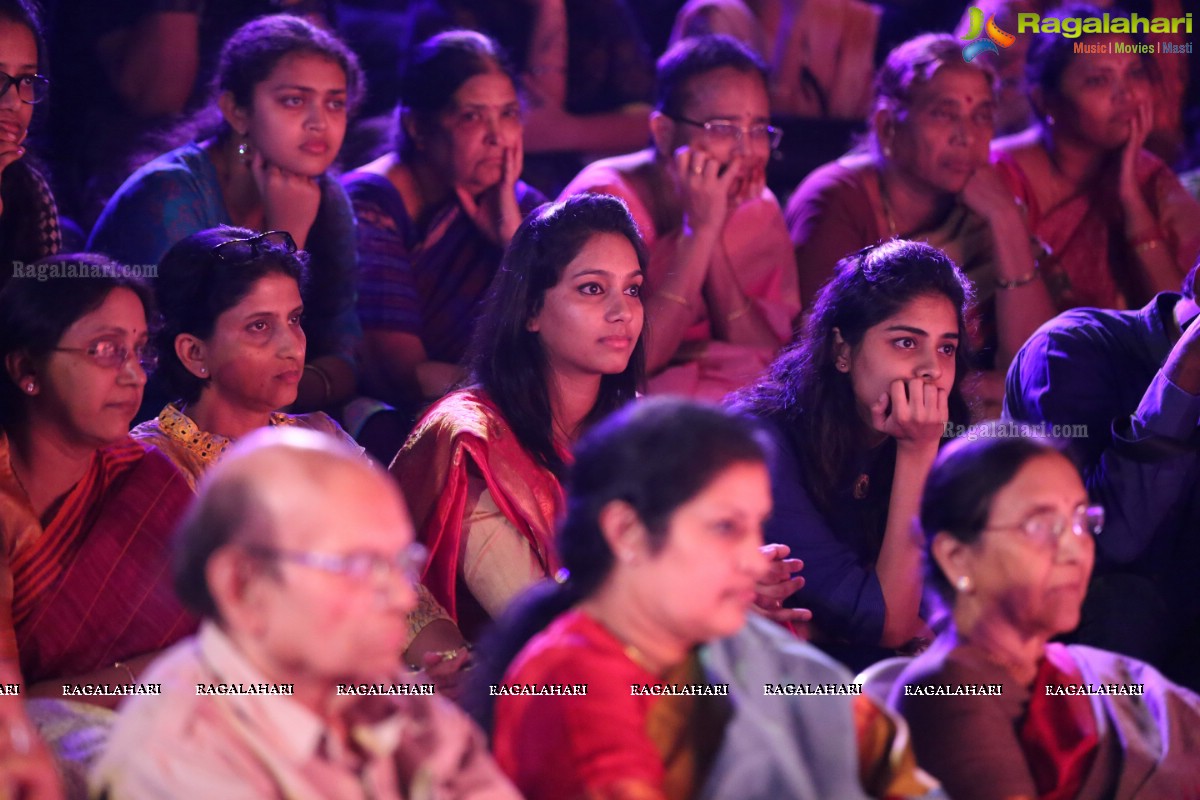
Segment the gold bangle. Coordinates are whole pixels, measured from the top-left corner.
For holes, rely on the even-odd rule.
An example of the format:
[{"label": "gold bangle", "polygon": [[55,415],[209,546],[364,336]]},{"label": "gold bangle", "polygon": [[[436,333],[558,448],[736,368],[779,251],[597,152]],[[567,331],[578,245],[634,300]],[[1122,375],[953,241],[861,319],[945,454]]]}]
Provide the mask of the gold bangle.
[{"label": "gold bangle", "polygon": [[1136,254],[1141,255],[1151,250],[1164,246],[1166,244],[1164,240],[1160,238],[1155,238],[1140,242],[1133,248]]},{"label": "gold bangle", "polygon": [[323,369],[312,363],[306,363],[303,370],[310,370],[319,376],[323,383],[325,391],[324,397],[321,405],[323,406],[329,403],[333,395],[333,389],[332,382],[329,376]]},{"label": "gold bangle", "polygon": [[657,295],[680,305],[690,310],[691,308],[691,303],[685,298],[677,294],[661,290],[658,290]]},{"label": "gold bangle", "polygon": [[1039,273],[1036,264],[1034,268],[1028,273],[1013,280],[1007,281],[1001,278],[995,279],[995,285],[998,289],[1007,290],[1015,289],[1028,284],[1034,281]]},{"label": "gold bangle", "polygon": [[727,323],[731,323],[745,315],[750,311],[753,306],[753,301],[750,299],[744,307],[726,315],[725,320]]},{"label": "gold bangle", "polygon": [[136,677],[129,666],[124,662],[117,661],[113,665],[113,669],[124,670],[127,675],[128,675],[130,684],[136,684],[137,680]]}]

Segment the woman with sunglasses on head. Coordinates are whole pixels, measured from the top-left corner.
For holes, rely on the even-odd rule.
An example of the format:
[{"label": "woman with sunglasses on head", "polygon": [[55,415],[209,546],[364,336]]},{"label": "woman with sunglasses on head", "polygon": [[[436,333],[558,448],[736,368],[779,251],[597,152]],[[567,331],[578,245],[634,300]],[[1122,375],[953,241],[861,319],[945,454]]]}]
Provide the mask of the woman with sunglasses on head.
[{"label": "woman with sunglasses on head", "polygon": [[168,152],[135,172],[108,203],[93,232],[88,246],[129,264],[157,264],[173,244],[191,234],[220,225],[234,225],[256,231],[284,230],[310,255],[311,280],[305,290],[307,326],[311,344],[298,389],[296,407],[307,410],[335,407],[351,397],[356,388],[355,353],[361,333],[354,307],[356,286],[354,222],[350,205],[339,183],[327,173],[342,144],[349,114],[362,92],[362,78],[355,55],[337,38],[299,17],[275,14],[246,23],[225,43],[217,69],[211,112],[222,117],[212,136]]},{"label": "woman with sunglasses on head", "polygon": [[[154,290],[164,322],[155,337],[163,375],[175,398],[157,417],[136,427],[130,435],[163,451],[183,472],[193,490],[201,475],[239,438],[256,429],[269,426],[294,426],[317,430],[354,444],[338,424],[322,411],[294,416],[279,411],[294,403],[305,360],[306,336],[301,323],[304,310],[301,290],[306,277],[306,259],[287,232],[254,233],[244,229],[221,227],[193,234],[172,247],[160,264]],[[408,655],[408,663],[422,663],[425,652],[457,650],[463,642],[429,593],[422,593],[420,607],[411,615],[409,649],[416,635],[436,620],[441,620]]]},{"label": "woman with sunglasses on head", "polygon": [[355,206],[361,276],[358,310],[364,329],[363,390],[410,412],[441,396],[465,375],[461,366],[479,309],[505,248],[524,215],[545,200],[540,193],[519,180],[523,161],[521,107],[511,72],[498,45],[483,34],[462,30],[437,34],[417,48],[403,74],[397,114],[396,150],[346,175],[342,181]]},{"label": "woman with sunglasses on head", "polygon": [[27,140],[36,104],[45,100],[49,81],[39,74],[43,51],[40,27],[34,8],[24,0],[3,0],[0,4],[0,172],[0,268],[0,287],[9,279],[14,262],[29,263],[58,252],[61,246],[58,211],[47,181],[27,157]]},{"label": "woman with sunglasses on head", "polygon": [[[154,361],[147,322],[150,291],[109,261],[80,253],[39,262],[38,269],[74,270],[94,276],[49,280],[13,277],[0,293],[0,350],[6,374],[0,385],[0,523],[5,554],[0,596],[0,658],[18,661],[28,694],[60,696],[66,683],[128,684],[157,651],[193,631],[195,622],[179,605],[169,584],[169,536],[191,497],[187,481],[164,454],[129,438],[128,431]],[[80,700],[113,706],[119,697],[91,695]]]},{"label": "woman with sunglasses on head", "polygon": [[590,164],[564,191],[563,196],[582,191],[609,193],[626,201],[645,238],[650,255],[647,272],[646,314],[654,329],[646,354],[650,391],[718,399],[755,378],[792,335],[792,321],[800,310],[795,264],[777,200],[765,187],[765,169],[782,133],[770,125],[766,65],[745,47],[727,36],[708,36],[679,42],[658,61],[656,110],[651,116],[652,146],[646,150]]},{"label": "woman with sunglasses on head", "polygon": [[[942,781],[948,795],[966,800],[1028,798],[1176,798],[1197,797],[1197,764],[1200,759],[1200,697],[1171,683],[1149,665],[1112,652],[1050,641],[1076,628],[1095,557],[1094,537],[1103,533],[1104,511],[1091,503],[1077,468],[1053,443],[1006,430],[1004,422],[947,446],[931,471],[921,503],[920,524],[924,532],[928,580],[946,614],[946,626],[932,647],[910,664],[892,687],[892,701],[909,721],[918,762]],[[937,693],[937,687],[1000,686],[998,693],[979,695]]]}]

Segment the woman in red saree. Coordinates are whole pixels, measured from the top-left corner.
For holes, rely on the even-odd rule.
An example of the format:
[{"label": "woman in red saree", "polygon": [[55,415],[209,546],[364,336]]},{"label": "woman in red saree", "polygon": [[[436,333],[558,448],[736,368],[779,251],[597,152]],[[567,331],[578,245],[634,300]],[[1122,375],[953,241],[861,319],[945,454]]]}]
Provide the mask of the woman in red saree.
[{"label": "woman in red saree", "polygon": [[[614,414],[587,433],[577,448],[566,511],[557,542],[568,575],[564,582],[530,590],[483,648],[478,709],[499,763],[528,800],[716,800],[729,797],[861,800],[875,796],[920,796],[933,785],[901,758],[881,765],[876,751],[858,745],[873,724],[854,709],[863,696],[765,697],[764,684],[850,685],[850,673],[816,650],[752,615],[757,586],[771,571],[770,556],[762,550],[762,525],[772,506],[765,442],[750,419],[684,399],[654,398]],[[566,687],[559,693],[540,692],[546,685]],[[905,739],[901,722],[892,742]]]},{"label": "woman in red saree", "polygon": [[[1070,39],[1054,33],[1035,35],[1026,60],[1031,102],[1039,122],[1026,131],[996,142],[998,172],[1026,209],[1031,229],[1048,247],[1050,254],[1038,263],[1042,275],[1060,311],[1077,306],[1136,309],[1158,292],[1175,291],[1200,251],[1200,204],[1190,196],[1166,163],[1142,148],[1155,122],[1150,57],[1122,51],[1136,44],[1129,35],[1093,35]],[[1074,10],[1055,12],[1065,16],[1100,16],[1097,10],[1077,5]],[[1104,48],[1104,52],[1074,54],[1076,45]]]},{"label": "woman in red saree", "polygon": [[560,479],[568,463],[570,443],[592,423],[633,399],[642,377],[643,354],[641,289],[645,264],[644,246],[624,204],[613,198],[585,194],[535,211],[519,228],[503,261],[475,335],[468,387],[449,394],[428,410],[391,466],[409,504],[420,540],[431,550],[423,581],[470,639],[522,589],[559,569],[552,543],[554,522],[561,505]]},{"label": "woman in red saree", "polygon": [[[138,408],[153,355],[148,346],[148,291],[114,265],[84,254],[38,262],[38,274],[68,280],[11,279],[0,294],[0,332],[6,373],[0,392],[0,526],[5,559],[0,570],[0,658],[18,662],[30,694],[61,696],[64,684],[128,684],[157,651],[195,630],[195,621],[176,601],[170,583],[168,536],[191,496],[186,480],[165,456],[128,438],[128,426]],[[111,706],[118,698],[92,696],[83,700]]]},{"label": "woman in red saree", "polygon": [[[949,614],[949,624],[932,647],[907,667],[892,690],[892,701],[909,721],[918,762],[940,780],[950,796],[972,800],[1027,798],[1179,798],[1200,796],[1200,697],[1170,682],[1145,662],[1093,648],[1048,641],[1077,627],[1094,560],[1094,540],[1103,527],[1104,508],[1091,505],[1077,468],[1051,443],[996,430],[945,447],[927,480],[920,517],[927,544],[929,580]],[[987,685],[1001,687],[999,693],[974,695],[935,693],[946,686]]]}]

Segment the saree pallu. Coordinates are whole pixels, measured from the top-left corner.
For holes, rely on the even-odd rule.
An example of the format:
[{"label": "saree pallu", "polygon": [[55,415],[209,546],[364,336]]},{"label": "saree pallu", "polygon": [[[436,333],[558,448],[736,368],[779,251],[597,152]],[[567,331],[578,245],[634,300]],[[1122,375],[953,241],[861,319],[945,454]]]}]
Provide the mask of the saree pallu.
[{"label": "saree pallu", "polygon": [[[1124,214],[1117,192],[1116,172],[1096,192],[1081,192],[1050,209],[1040,209],[1031,180],[1010,154],[998,153],[995,157],[996,168],[1002,179],[1027,208],[1031,230],[1048,246],[1049,254],[1039,264],[1045,282],[1059,311],[1081,306],[1121,309],[1143,306],[1155,293],[1143,273],[1137,254],[1125,239]],[[1193,199],[1164,162],[1144,150],[1138,157],[1135,168],[1139,187],[1164,236],[1166,245],[1179,272],[1180,283],[1200,253],[1200,203]]]},{"label": "saree pallu", "polygon": [[[175,599],[170,576],[170,535],[192,496],[186,480],[166,457],[131,440],[98,451],[85,477],[69,492],[53,520],[34,541],[17,541],[14,536],[23,526],[5,531],[12,585],[12,619],[22,674],[28,684],[55,677],[84,674],[164,647],[196,630],[196,621]],[[37,525],[30,512],[23,528]]]},{"label": "saree pallu", "polygon": [[[1170,682],[1151,666],[1130,657],[1080,645],[1062,646],[1048,645],[1046,663],[1061,665],[1044,686],[1045,667],[1040,671],[1021,733],[1022,745],[1038,784],[1040,800],[1063,798],[1112,798],[1116,800],[1155,800],[1159,798],[1200,798],[1200,696]],[[1095,687],[1138,687],[1139,694],[1050,695],[1046,687],[1067,684]]]},{"label": "saree pallu", "polygon": [[560,567],[552,545],[556,518],[564,500],[561,486],[553,474],[532,459],[488,396],[482,391],[470,389],[447,394],[426,412],[389,468],[401,487],[417,531],[417,539],[429,549],[429,560],[421,580],[461,628],[460,616],[483,613],[474,601],[459,597],[458,579],[465,535],[464,516],[468,494],[468,469],[478,470],[500,512],[526,540],[548,577]]}]

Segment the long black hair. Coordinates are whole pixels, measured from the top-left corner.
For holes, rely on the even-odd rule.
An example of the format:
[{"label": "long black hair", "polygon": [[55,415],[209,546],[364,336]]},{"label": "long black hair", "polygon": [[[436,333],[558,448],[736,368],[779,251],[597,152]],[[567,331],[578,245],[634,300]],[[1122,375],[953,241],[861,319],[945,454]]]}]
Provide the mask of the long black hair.
[{"label": "long black hair", "polygon": [[592,595],[607,580],[615,559],[600,525],[601,512],[610,502],[621,501],[631,506],[646,529],[652,553],[666,545],[671,519],[677,509],[699,494],[728,467],[742,463],[766,463],[769,445],[752,420],[712,405],[686,399],[662,397],[633,404],[600,422],[579,441],[567,485],[566,511],[555,542],[563,568],[556,581],[545,581],[528,590],[513,602],[479,647],[480,663],[469,709],[490,732],[493,708],[486,686],[500,683],[510,664],[528,641],[562,613]]},{"label": "long black hair", "polygon": [[[558,203],[540,205],[522,222],[506,251],[475,330],[468,357],[470,368],[467,382],[487,391],[524,448],[533,458],[561,478],[565,465],[553,444],[552,415],[546,374],[547,362],[538,335],[527,329],[527,322],[541,311],[547,291],[558,283],[566,266],[593,236],[606,233],[624,236],[634,249],[643,272],[647,264],[646,248],[625,204],[613,196],[581,193]],[[634,399],[643,382],[645,358],[644,328],[622,373],[602,376],[597,402],[583,421],[585,428]]]},{"label": "long black hair", "polygon": [[920,296],[945,296],[955,308],[960,342],[955,355],[955,378],[948,396],[950,422],[966,425],[970,414],[960,388],[970,364],[965,310],[972,294],[969,280],[943,251],[923,243],[897,239],[864,249],[838,262],[834,277],[819,291],[800,338],[776,358],[765,377],[734,396],[733,404],[755,415],[775,422],[789,437],[798,456],[805,484],[820,511],[829,514],[851,459],[865,446],[869,432],[860,418],[850,377],[835,367],[835,328],[852,348],[860,344],[867,330],[899,312],[907,304]]}]

